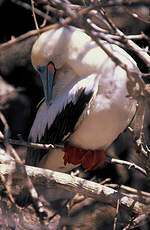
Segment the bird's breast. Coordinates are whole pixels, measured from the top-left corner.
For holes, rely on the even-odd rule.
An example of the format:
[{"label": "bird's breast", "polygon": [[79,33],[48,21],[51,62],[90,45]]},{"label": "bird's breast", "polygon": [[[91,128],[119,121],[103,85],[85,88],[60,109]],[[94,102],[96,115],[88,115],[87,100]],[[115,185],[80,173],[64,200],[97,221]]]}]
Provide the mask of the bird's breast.
[{"label": "bird's breast", "polygon": [[99,82],[99,88],[97,93],[95,96],[87,106],[86,111],[84,111],[83,115],[80,119],[76,127],[75,131],[70,138],[69,142],[70,141],[72,145],[85,149],[89,149],[93,150],[98,149],[105,149],[117,138],[120,133],[124,131],[132,119],[135,113],[136,109],[136,100],[132,99],[128,97],[127,84],[128,79],[127,79],[125,71],[120,68],[115,72],[114,79],[108,76],[102,78]]}]

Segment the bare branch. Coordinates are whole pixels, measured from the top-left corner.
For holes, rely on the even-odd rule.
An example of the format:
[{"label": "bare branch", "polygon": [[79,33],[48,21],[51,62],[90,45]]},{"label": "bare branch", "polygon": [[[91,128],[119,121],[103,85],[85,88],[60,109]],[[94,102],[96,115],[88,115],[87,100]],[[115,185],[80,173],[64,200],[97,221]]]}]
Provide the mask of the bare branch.
[{"label": "bare branch", "polygon": [[118,197],[118,199],[116,209],[116,215],[114,219],[113,230],[116,230],[117,226],[117,223],[119,211],[120,201]]},{"label": "bare branch", "polygon": [[35,26],[37,31],[39,31],[39,27],[37,21],[35,13],[34,2],[34,0],[31,0],[32,12],[34,20]]},{"label": "bare branch", "polygon": [[113,164],[119,164],[128,166],[128,169],[134,168],[146,176],[147,174],[145,170],[139,166],[134,163],[133,163],[126,161],[112,158],[111,160],[110,158],[110,162]]},{"label": "bare branch", "polygon": [[[42,33],[52,29],[57,29],[61,27],[62,26],[69,24],[72,20],[72,18],[70,17],[68,17],[63,20],[63,25],[59,23],[56,23],[38,30],[38,31],[36,30],[30,31],[25,34],[22,35],[17,38],[14,38],[14,39],[0,45],[0,50],[5,48],[11,45],[21,41],[28,38],[32,36],[38,35],[40,31],[40,33]],[[81,9],[76,16],[76,18],[77,18],[87,13],[94,8],[94,6],[90,6],[84,9]]]},{"label": "bare branch", "polygon": [[[132,188],[128,186],[124,185],[119,185],[119,187],[122,191],[127,192],[131,194],[135,194],[142,198],[145,197],[149,197],[150,199],[150,193],[135,189],[136,188]],[[119,188],[118,187],[118,184],[106,184],[104,185],[115,189]]]},{"label": "bare branch", "polygon": [[[17,0],[11,0],[11,2],[15,3],[15,4],[20,6],[28,10],[32,11],[32,6],[29,4],[25,2]],[[41,17],[45,19],[50,22],[51,22],[51,17],[43,12],[36,8],[34,8],[34,12]]]},{"label": "bare branch", "polygon": [[[115,190],[99,184],[94,182],[88,181],[84,179],[73,176],[75,177],[73,177],[67,174],[63,173],[56,172],[46,169],[36,168],[38,167],[24,166],[26,167],[26,171],[28,176],[31,177],[33,183],[44,187],[45,190],[51,188],[51,186],[57,186],[63,189],[84,195],[98,200],[102,202],[110,205],[114,207],[116,207],[118,199],[119,197],[120,201],[120,206],[123,208],[127,209],[128,211],[138,215],[148,211],[149,207],[139,202],[134,200],[129,197],[124,195],[124,194],[119,193]],[[0,173],[7,177],[10,173],[10,169],[9,165],[0,164]],[[14,178],[14,182],[12,186],[16,186],[17,184],[20,188],[21,187],[23,186],[22,182],[19,182],[19,176],[17,173]]]},{"label": "bare branch", "polygon": [[28,142],[21,140],[17,140],[9,138],[5,139],[5,138],[1,132],[0,133],[0,142],[5,143],[9,143],[13,145],[17,145],[22,146],[33,148],[39,149],[43,149],[48,150],[52,148],[59,149],[64,150],[62,149],[64,148],[59,145],[46,144],[34,143]]}]

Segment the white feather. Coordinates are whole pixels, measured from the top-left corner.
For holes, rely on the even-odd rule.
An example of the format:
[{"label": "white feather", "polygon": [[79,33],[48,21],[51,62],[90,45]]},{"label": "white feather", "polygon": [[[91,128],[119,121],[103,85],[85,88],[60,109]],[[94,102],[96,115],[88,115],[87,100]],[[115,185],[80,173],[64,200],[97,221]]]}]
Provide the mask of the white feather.
[{"label": "white feather", "polygon": [[[64,27],[64,28],[49,31],[42,34],[33,47],[32,54],[32,62],[35,68],[39,65],[46,65],[52,60],[58,69],[55,80],[55,85],[53,89],[53,102],[48,109],[45,103],[43,103],[38,112],[31,130],[30,136],[34,142],[39,141],[44,134],[47,124],[49,129],[56,117],[70,101],[71,102],[76,103],[78,92],[83,88],[85,88],[85,94],[93,90],[94,92],[93,96],[76,125],[74,133],[71,136],[69,140],[72,145],[87,149],[106,149],[118,136],[127,126],[134,116],[136,109],[136,100],[127,97],[128,95],[127,85],[128,79],[126,71],[116,65],[106,53],[87,35],[82,30],[72,27]],[[130,70],[138,72],[138,68],[132,57],[119,47],[113,44],[109,44],[105,41],[101,41],[103,45],[125,64]],[[68,168],[65,169],[63,163],[63,152],[57,154],[57,150],[48,153],[41,161],[41,167],[44,167],[61,171],[67,171]],[[57,164],[53,165],[56,160]]]}]

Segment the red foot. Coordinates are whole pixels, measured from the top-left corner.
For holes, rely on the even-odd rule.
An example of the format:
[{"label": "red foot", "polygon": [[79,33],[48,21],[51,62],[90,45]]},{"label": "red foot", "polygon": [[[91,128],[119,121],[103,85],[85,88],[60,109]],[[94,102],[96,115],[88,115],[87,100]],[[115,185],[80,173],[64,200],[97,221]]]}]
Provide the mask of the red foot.
[{"label": "red foot", "polygon": [[106,157],[104,151],[105,150],[86,150],[72,146],[67,142],[64,144],[65,154],[63,158],[64,160],[64,165],[68,164],[66,163],[71,163],[75,165],[81,164],[86,170],[94,170],[99,166],[103,164],[104,164]]}]

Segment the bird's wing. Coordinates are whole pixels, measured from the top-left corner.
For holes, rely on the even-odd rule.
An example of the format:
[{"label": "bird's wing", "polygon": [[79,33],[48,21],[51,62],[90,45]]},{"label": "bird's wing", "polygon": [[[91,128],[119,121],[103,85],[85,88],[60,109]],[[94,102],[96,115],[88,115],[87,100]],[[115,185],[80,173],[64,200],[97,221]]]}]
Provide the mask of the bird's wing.
[{"label": "bird's wing", "polygon": [[[61,143],[64,137],[73,132],[76,125],[80,118],[84,113],[85,108],[90,101],[93,96],[97,93],[98,87],[98,81],[96,76],[93,74],[89,76],[77,81],[73,86],[57,98],[47,110],[46,105],[37,115],[33,125],[29,136],[29,140],[35,142],[45,143],[50,144],[56,144]],[[29,148],[27,152],[26,164],[34,165],[38,165],[38,164],[41,159],[47,152],[46,150],[42,150],[32,149]]]}]

